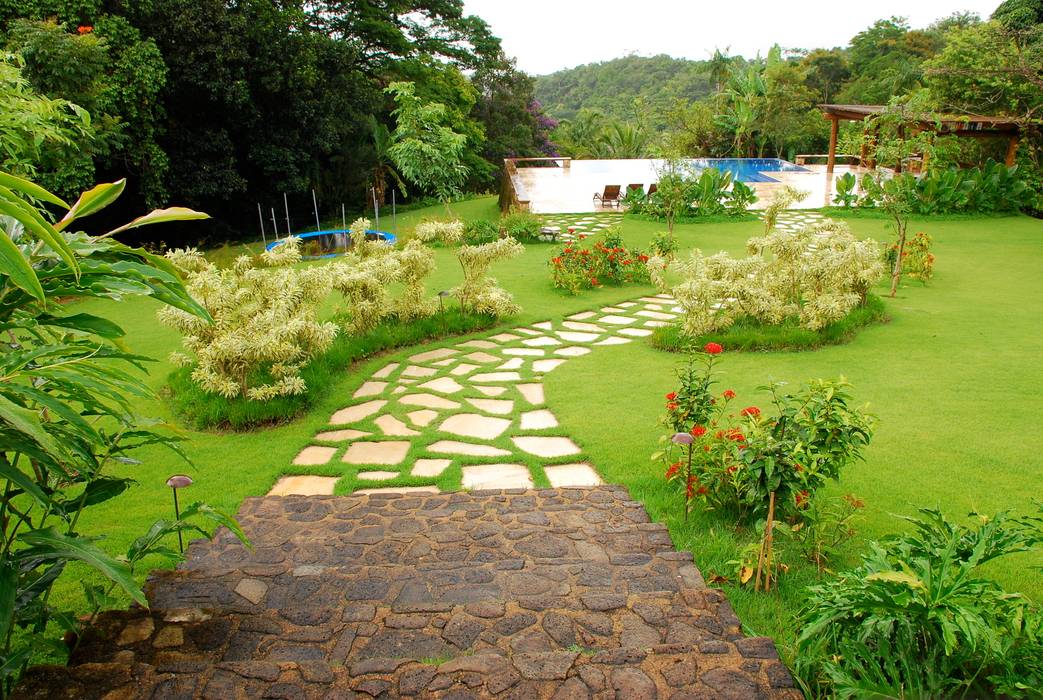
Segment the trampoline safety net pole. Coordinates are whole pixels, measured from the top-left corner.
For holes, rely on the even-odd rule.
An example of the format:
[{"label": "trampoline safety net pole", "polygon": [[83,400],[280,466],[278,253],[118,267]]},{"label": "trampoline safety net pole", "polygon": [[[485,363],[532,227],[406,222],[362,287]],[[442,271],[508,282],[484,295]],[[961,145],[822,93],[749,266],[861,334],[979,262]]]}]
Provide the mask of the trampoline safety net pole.
[{"label": "trampoline safety net pole", "polygon": [[286,220],[286,230],[287,238],[290,234],[291,229],[290,220],[290,216],[288,206],[288,201],[286,192],[283,193],[284,201],[284,205]]},{"label": "trampoline safety net pole", "polygon": [[261,235],[263,245],[267,246],[264,225],[263,214],[261,204],[257,203]]},{"label": "trampoline safety net pole", "polygon": [[321,226],[319,220],[319,216],[317,208],[317,203],[315,191],[314,189],[311,190],[313,201],[313,207],[315,216],[316,226],[316,230],[317,232],[321,230]]}]

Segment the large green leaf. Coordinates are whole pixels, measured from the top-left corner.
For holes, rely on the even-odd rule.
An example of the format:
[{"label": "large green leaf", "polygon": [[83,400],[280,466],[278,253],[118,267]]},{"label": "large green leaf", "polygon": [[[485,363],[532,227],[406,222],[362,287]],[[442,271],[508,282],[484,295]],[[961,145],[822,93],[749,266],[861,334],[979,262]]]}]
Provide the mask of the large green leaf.
[{"label": "large green leaf", "polygon": [[100,184],[83,193],[62,219],[55,227],[58,230],[63,230],[76,219],[88,216],[97,212],[109,205],[121,195],[126,185],[126,178],[113,183],[106,183]]},{"label": "large green leaf", "polygon": [[14,284],[41,301],[45,300],[44,292],[36,273],[19,248],[15,245],[6,232],[0,231],[0,274],[6,274]]},{"label": "large green leaf", "polygon": [[50,501],[33,479],[28,475],[20,470],[17,465],[11,463],[5,458],[0,458],[0,478],[6,479],[14,485],[33,497],[38,504],[46,508]]},{"label": "large green leaf", "polygon": [[0,419],[9,425],[12,429],[25,435],[47,452],[59,459],[62,452],[59,446],[44,428],[35,412],[17,405],[0,394]]},{"label": "large green leaf", "polygon": [[47,315],[41,315],[36,320],[42,325],[56,326],[94,334],[107,339],[113,339],[122,337],[126,334],[119,325],[107,319],[86,313],[79,313],[64,317]]},{"label": "large green leaf", "polygon": [[45,243],[61,257],[77,275],[79,270],[77,259],[66,241],[58,231],[36,209],[17,196],[9,189],[0,184],[0,213],[10,216],[18,221],[30,232]]},{"label": "large green leaf", "polygon": [[96,546],[91,541],[81,537],[65,535],[51,527],[27,532],[17,538],[29,547],[18,551],[17,556],[21,558],[56,559],[69,559],[81,561],[99,572],[118,585],[142,606],[147,607],[149,602],[134,580],[131,569],[127,564],[117,560]]},{"label": "large green leaf", "polygon": [[182,207],[172,207],[164,209],[157,209],[103,235],[107,237],[130,229],[152,224],[176,221],[208,219],[209,215],[205,213]]},{"label": "large green leaf", "polygon": [[0,185],[4,186],[12,190],[26,194],[37,199],[61,206],[65,209],[69,208],[68,204],[57,196],[36,184],[22,178],[0,171]]},{"label": "large green leaf", "polygon": [[12,624],[15,612],[15,603],[17,591],[18,573],[12,561],[5,559],[0,564],[0,638],[5,639]]}]

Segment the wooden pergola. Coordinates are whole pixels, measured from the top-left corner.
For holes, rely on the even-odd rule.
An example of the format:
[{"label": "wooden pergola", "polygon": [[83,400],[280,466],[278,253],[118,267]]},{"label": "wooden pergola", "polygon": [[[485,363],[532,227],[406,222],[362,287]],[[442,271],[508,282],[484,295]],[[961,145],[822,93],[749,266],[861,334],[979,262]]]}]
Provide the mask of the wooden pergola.
[{"label": "wooden pergola", "polygon": [[[1009,139],[1005,160],[1008,167],[1014,164],[1024,122],[1007,117],[995,117],[976,115],[942,114],[928,114],[911,121],[910,128],[919,131],[932,131],[939,135],[950,135],[975,138],[1002,137]],[[834,172],[839,125],[839,121],[863,121],[868,131],[874,118],[887,108],[883,105],[863,105],[819,104],[824,117],[831,122],[827,169],[828,174]],[[859,165],[866,165],[867,145],[863,142]],[[901,172],[903,163],[899,162],[895,165],[895,172]],[[876,162],[869,162],[869,167],[875,167]],[[905,127],[899,127],[900,134]]]}]

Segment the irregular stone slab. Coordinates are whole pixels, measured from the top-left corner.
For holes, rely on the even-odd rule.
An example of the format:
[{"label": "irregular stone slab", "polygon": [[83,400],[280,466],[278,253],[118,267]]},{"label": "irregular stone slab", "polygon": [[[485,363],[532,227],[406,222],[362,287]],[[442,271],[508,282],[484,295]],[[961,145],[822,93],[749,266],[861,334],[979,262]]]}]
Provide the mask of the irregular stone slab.
[{"label": "irregular stone slab", "polygon": [[525,328],[515,328],[513,332],[518,332],[527,335],[532,336],[536,336],[541,335],[541,332],[533,329]]},{"label": "irregular stone slab", "polygon": [[646,329],[632,328],[623,328],[618,331],[620,335],[635,337],[644,337],[652,335],[652,331]]},{"label": "irregular stone slab", "polygon": [[461,376],[467,374],[472,371],[478,368],[478,365],[471,364],[467,363],[461,363],[449,373],[455,376]]},{"label": "irregular stone slab", "polygon": [[431,363],[433,366],[440,367],[446,367],[453,364],[457,362],[457,358],[450,358],[448,359],[442,360]]},{"label": "irregular stone slab", "polygon": [[516,370],[522,368],[525,362],[524,358],[515,357],[500,365],[495,369],[500,370]]},{"label": "irregular stone slab", "polygon": [[[480,374],[472,376],[471,381],[481,383],[490,382],[499,382],[520,381],[521,377],[518,372],[508,371],[498,372]],[[539,360],[535,362],[547,362],[547,360]]]},{"label": "irregular stone slab", "polygon": [[604,313],[622,313],[624,309],[614,306],[603,307],[601,310]]},{"label": "irregular stone slab", "polygon": [[333,495],[334,487],[340,477],[311,476],[307,475],[281,476],[267,495],[276,496],[302,495],[306,496],[319,495]]},{"label": "irregular stone slab", "polygon": [[439,459],[421,458],[416,461],[410,473],[412,476],[423,477],[437,477],[447,468],[451,465],[452,461],[448,459]]},{"label": "irregular stone slab", "polygon": [[465,400],[483,412],[499,415],[508,415],[513,411],[514,405],[514,401],[505,399],[504,400],[492,399],[475,399],[469,398]]},{"label": "irregular stone slab", "polygon": [[624,308],[628,308],[632,307],[636,305],[636,302],[631,301],[627,301],[625,302],[621,302],[616,304],[617,307]]},{"label": "irregular stone slab", "polygon": [[455,393],[460,391],[464,388],[460,384],[450,377],[441,377],[419,385],[419,388],[427,389],[447,394]]},{"label": "irregular stone slab", "polygon": [[392,390],[392,394],[398,395],[403,393],[408,390],[403,386],[397,386]]},{"label": "irregular stone slab", "polygon": [[545,466],[544,471],[553,488],[563,487],[594,486],[601,485],[603,481],[590,464],[584,463]]},{"label": "irregular stone slab", "polygon": [[263,600],[269,586],[264,582],[258,579],[248,578],[244,578],[234,587],[234,592],[241,596],[252,604],[257,605]]},{"label": "irregular stone slab", "polygon": [[676,317],[672,314],[648,310],[640,310],[635,313],[635,315],[649,318],[657,320],[670,320]]},{"label": "irregular stone slab", "polygon": [[390,363],[384,367],[373,374],[372,377],[378,379],[382,379],[388,377],[393,371],[399,367],[399,363]]},{"label": "irregular stone slab", "polygon": [[457,347],[464,348],[487,349],[498,347],[496,343],[486,340],[477,339],[458,344]]},{"label": "irregular stone slab", "polygon": [[407,441],[380,441],[378,442],[353,442],[343,456],[342,461],[346,463],[357,464],[394,465],[402,462],[409,450],[411,443]]},{"label": "irregular stone slab", "polygon": [[494,439],[507,430],[511,423],[508,419],[490,417],[477,414],[462,413],[451,416],[439,426],[439,430],[457,435],[488,440]]},{"label": "irregular stone slab", "polygon": [[568,316],[567,319],[574,321],[582,321],[591,318],[596,315],[596,312],[591,311],[587,311]]},{"label": "irregular stone slab", "polygon": [[522,344],[532,347],[551,346],[556,346],[561,344],[560,340],[546,336],[539,336],[523,340]]},{"label": "irregular stone slab", "polygon": [[514,341],[519,339],[519,336],[508,333],[501,333],[501,334],[490,336],[489,340],[498,342],[503,343]]},{"label": "irregular stone slab", "polygon": [[502,350],[502,354],[510,356],[530,356],[537,357],[545,355],[545,351],[538,348],[507,348]]},{"label": "irregular stone slab", "polygon": [[571,330],[582,331],[597,333],[602,333],[604,332],[602,328],[594,324],[582,322],[568,321],[563,321],[562,326]]},{"label": "irregular stone slab", "polygon": [[662,311],[666,308],[659,304],[647,304],[644,308],[647,310],[658,311]]},{"label": "irregular stone slab", "polygon": [[507,388],[502,386],[475,386],[474,388],[483,395],[493,397],[500,396],[507,391]]},{"label": "irregular stone slab", "polygon": [[487,445],[482,445],[457,441],[447,440],[441,440],[428,446],[428,451],[443,454],[454,454],[472,456],[482,456],[491,457],[508,456],[511,454],[509,451]]},{"label": "irregular stone slab", "polygon": [[314,439],[324,441],[337,442],[349,440],[367,436],[372,434],[368,432],[350,429],[342,429],[344,430],[327,431],[318,433]]},{"label": "irregular stone slab", "polygon": [[601,318],[598,322],[614,325],[629,325],[635,322],[633,318],[615,315],[609,315]]},{"label": "irregular stone slab", "polygon": [[372,415],[383,408],[387,402],[386,400],[374,400],[365,403],[347,407],[334,413],[330,420],[331,425],[355,423]]},{"label": "irregular stone slab", "polygon": [[380,488],[360,489],[353,492],[354,495],[391,494],[401,494],[405,495],[409,494],[428,493],[434,494],[441,493],[437,486],[410,487],[400,486],[398,487],[388,487]]},{"label": "irregular stone slab", "polygon": [[544,321],[546,322],[541,322],[532,324],[534,328],[545,330],[552,330],[553,326],[552,322],[548,321]]},{"label": "irregular stone slab", "polygon": [[357,389],[353,395],[354,398],[360,398],[378,395],[382,393],[387,388],[387,383],[378,381],[366,381]]},{"label": "irregular stone slab", "polygon": [[557,427],[558,423],[555,416],[548,410],[544,409],[521,413],[520,426],[522,430],[537,430]]},{"label": "irregular stone slab", "polygon": [[425,393],[420,394],[411,394],[400,398],[399,402],[405,405],[413,405],[427,408],[446,409],[455,409],[460,407],[460,403],[445,398]]},{"label": "irregular stone slab", "polygon": [[303,449],[293,460],[293,464],[298,465],[320,465],[328,463],[338,449],[333,447],[309,446]]},{"label": "irregular stone slab", "polygon": [[426,409],[420,409],[422,410],[413,411],[406,414],[410,421],[416,425],[421,427],[426,426],[439,414],[435,411]]},{"label": "irregular stone slab", "polygon": [[576,357],[585,355],[591,352],[590,348],[574,346],[568,346],[570,347],[561,348],[554,351],[555,356],[556,355],[567,357]]},{"label": "irregular stone slab", "polygon": [[631,342],[631,339],[618,337],[613,336],[605,339],[594,344],[599,346],[616,345],[620,345],[625,344]]},{"label": "irregular stone slab", "polygon": [[409,358],[411,362],[422,363],[447,358],[460,352],[453,348],[439,348],[420,353]]},{"label": "irregular stone slab", "polygon": [[592,342],[598,338],[599,334],[594,333],[571,331],[562,331],[557,334],[564,340],[570,342]]},{"label": "irregular stone slab", "polygon": [[400,475],[398,472],[384,471],[362,471],[357,474],[358,479],[371,480],[390,480],[396,478]]},{"label": "irregular stone slab", "polygon": [[414,377],[421,378],[435,375],[438,370],[428,367],[422,367],[414,365],[407,366],[402,372],[400,376],[407,377]]},{"label": "irregular stone slab", "polygon": [[491,464],[462,467],[463,477],[462,484],[464,488],[478,490],[482,489],[533,488],[533,482],[528,468],[523,465],[513,464]]},{"label": "irregular stone slab", "polygon": [[669,294],[665,293],[662,293],[655,295],[657,298],[673,302],[675,300],[673,296]]},{"label": "irregular stone slab", "polygon": [[659,304],[663,303],[663,300],[657,297],[642,297],[638,300],[640,301],[653,304]]},{"label": "irregular stone slab", "polygon": [[532,405],[539,405],[545,403],[543,385],[538,383],[530,384],[518,384],[517,388],[524,398]]},{"label": "irregular stone slab", "polygon": [[551,458],[581,453],[580,448],[570,439],[566,437],[519,436],[510,438],[515,445],[527,453],[540,457]]},{"label": "irregular stone slab", "polygon": [[655,328],[658,327],[663,327],[671,325],[670,323],[662,321],[646,321],[643,325],[647,327]]},{"label": "irregular stone slab", "polygon": [[559,359],[546,359],[542,360],[537,360],[533,362],[533,371],[540,373],[546,373],[551,371],[565,362],[565,360]]},{"label": "irregular stone slab", "polygon": [[384,414],[373,421],[381,430],[385,435],[392,436],[415,436],[421,434],[405,426],[403,422],[391,415]]},{"label": "irregular stone slab", "polygon": [[478,351],[465,356],[464,359],[481,364],[487,364],[501,361],[501,357]]}]

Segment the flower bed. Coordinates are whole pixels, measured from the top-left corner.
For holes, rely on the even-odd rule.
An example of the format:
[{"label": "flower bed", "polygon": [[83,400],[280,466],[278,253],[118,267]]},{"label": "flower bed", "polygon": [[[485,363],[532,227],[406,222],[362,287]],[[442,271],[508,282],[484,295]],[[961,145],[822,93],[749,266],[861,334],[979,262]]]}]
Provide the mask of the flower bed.
[{"label": "flower bed", "polygon": [[575,295],[582,290],[607,285],[618,285],[630,283],[649,283],[649,274],[647,263],[650,257],[637,249],[628,249],[616,231],[610,231],[597,236],[579,236],[577,241],[566,244],[550,261],[551,272],[554,286]]}]

